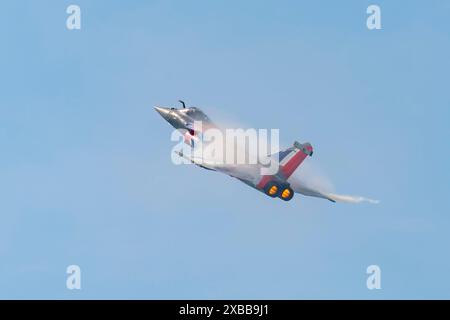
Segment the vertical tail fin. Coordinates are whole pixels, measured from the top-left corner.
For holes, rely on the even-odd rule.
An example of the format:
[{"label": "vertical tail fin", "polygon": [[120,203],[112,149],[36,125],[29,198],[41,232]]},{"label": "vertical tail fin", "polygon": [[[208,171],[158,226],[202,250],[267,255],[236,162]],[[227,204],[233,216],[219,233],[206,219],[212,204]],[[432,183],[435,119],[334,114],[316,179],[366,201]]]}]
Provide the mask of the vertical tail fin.
[{"label": "vertical tail fin", "polygon": [[[310,143],[304,143],[302,144],[296,141],[295,141],[293,146],[272,155],[273,156],[277,157],[277,161],[279,162],[279,169],[278,173],[282,175],[282,179],[283,178],[287,180],[298,167],[304,160],[308,156],[312,156],[313,152],[313,149]],[[272,178],[272,176],[268,176],[266,175],[261,178],[256,187],[262,189]]]},{"label": "vertical tail fin", "polygon": [[306,154],[307,155],[312,156],[313,152],[313,149],[310,143],[307,142],[302,144],[297,141],[294,142],[294,147],[300,150]]},{"label": "vertical tail fin", "polygon": [[[296,141],[295,141],[293,147],[287,149],[284,154],[283,158],[280,157],[280,170],[283,174],[286,179],[290,177],[292,174],[304,160],[308,156],[312,156],[313,152],[313,149],[310,143],[304,143],[302,144]],[[287,154],[286,151],[290,151]]]}]

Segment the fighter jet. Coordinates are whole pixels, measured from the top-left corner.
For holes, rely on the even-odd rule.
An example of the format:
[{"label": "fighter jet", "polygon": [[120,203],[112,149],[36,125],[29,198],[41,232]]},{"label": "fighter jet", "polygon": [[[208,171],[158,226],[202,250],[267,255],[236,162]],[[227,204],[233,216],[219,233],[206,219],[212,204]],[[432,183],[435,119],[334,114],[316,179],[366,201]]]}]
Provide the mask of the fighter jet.
[{"label": "fighter jet", "polygon": [[[181,151],[175,151],[179,156],[184,158],[200,167],[205,169],[224,173],[239,180],[273,198],[278,198],[288,202],[293,198],[295,193],[322,198],[335,202],[330,196],[321,192],[301,186],[292,186],[289,179],[294,172],[302,163],[307,157],[313,155],[313,148],[310,143],[300,143],[295,141],[292,146],[273,155],[268,155],[278,161],[278,170],[275,174],[269,175],[265,175],[261,174],[261,170],[262,164],[211,164],[193,156],[186,155]],[[183,100],[178,100],[182,104],[182,108],[167,107],[155,107],[155,109],[165,120],[184,135],[184,142],[194,147],[199,138],[200,132],[196,132],[193,124],[197,121],[202,121],[202,130],[213,128],[218,128],[202,110],[196,107],[187,107]]]}]

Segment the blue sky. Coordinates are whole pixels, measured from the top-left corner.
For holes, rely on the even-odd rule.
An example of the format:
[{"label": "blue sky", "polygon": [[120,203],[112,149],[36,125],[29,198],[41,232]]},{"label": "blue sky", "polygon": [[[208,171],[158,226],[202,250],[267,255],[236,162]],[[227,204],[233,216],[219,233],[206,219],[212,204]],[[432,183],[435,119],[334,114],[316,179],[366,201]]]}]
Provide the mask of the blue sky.
[{"label": "blue sky", "polygon": [[[275,299],[344,298],[373,299],[388,298],[450,298],[449,213],[449,139],[450,99],[448,88],[450,69],[450,5],[445,1],[348,1],[342,2],[320,1],[19,1],[4,2],[0,15],[1,52],[0,139],[0,298],[134,298],[141,299],[254,298]],[[170,128],[153,109],[153,105],[174,105],[179,98],[204,109],[213,118],[225,117],[255,128],[279,128],[283,146],[295,140],[311,142],[316,150],[311,161],[331,180],[338,193],[362,195],[382,200],[378,205],[365,204],[351,205],[298,196],[288,203],[274,200],[228,177],[189,166],[174,166],[170,160]],[[82,30],[70,31],[65,28],[67,5],[77,3],[82,9]],[[77,263],[82,269],[82,290],[66,290],[66,266]],[[366,7],[374,2],[381,7],[382,30],[369,31],[366,27]],[[382,269],[381,291],[366,289],[366,268],[373,263]]]}]

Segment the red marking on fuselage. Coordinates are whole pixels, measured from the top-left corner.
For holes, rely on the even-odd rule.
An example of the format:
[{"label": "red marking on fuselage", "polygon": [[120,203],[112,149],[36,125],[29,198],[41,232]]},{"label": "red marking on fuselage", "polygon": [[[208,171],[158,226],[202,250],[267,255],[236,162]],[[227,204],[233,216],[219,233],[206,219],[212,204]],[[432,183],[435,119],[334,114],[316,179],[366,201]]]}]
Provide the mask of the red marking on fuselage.
[{"label": "red marking on fuselage", "polygon": [[257,188],[262,189],[263,189],[268,182],[272,180],[273,176],[267,175],[266,175],[262,177],[260,181],[257,185]]},{"label": "red marking on fuselage", "polygon": [[[304,160],[307,156],[308,155],[303,152],[304,151],[298,150],[286,164],[282,166],[280,166],[280,171],[282,175],[283,178],[287,180],[298,167]],[[266,185],[266,184],[274,179],[274,176],[268,175],[262,177],[260,181],[257,185],[256,187],[260,189],[263,189]],[[312,148],[311,146],[307,146],[307,150],[312,153]]]},{"label": "red marking on fuselage", "polygon": [[195,135],[191,134],[190,131],[186,131],[186,133],[184,135],[184,141],[186,144],[191,145],[192,141],[192,140],[196,140]]}]

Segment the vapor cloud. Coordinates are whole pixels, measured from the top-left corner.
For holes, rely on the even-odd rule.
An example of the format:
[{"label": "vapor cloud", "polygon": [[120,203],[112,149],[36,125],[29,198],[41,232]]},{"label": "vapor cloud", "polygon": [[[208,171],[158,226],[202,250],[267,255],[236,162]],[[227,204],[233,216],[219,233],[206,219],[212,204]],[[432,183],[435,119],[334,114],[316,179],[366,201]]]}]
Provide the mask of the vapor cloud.
[{"label": "vapor cloud", "polygon": [[334,191],[335,189],[333,184],[320,167],[316,164],[310,161],[305,161],[294,173],[289,180],[294,191],[308,196],[312,196],[330,199],[337,202],[354,203],[360,203],[365,202],[373,204],[378,204],[380,200],[376,200],[361,196],[336,194]]},{"label": "vapor cloud", "polygon": [[[293,174],[288,180],[290,182],[291,186],[295,192],[308,196],[323,198],[335,201],[336,202],[355,203],[362,203],[364,202],[372,204],[378,204],[380,201],[361,196],[353,195],[343,195],[335,193],[335,189],[332,182],[317,163],[310,161],[306,160]],[[218,121],[214,122],[221,128],[244,128],[247,126],[240,125],[234,120],[228,119],[224,121],[223,117]],[[251,169],[251,167],[241,166],[241,170],[244,172]],[[249,150],[239,150],[239,152],[244,152],[248,155]],[[254,172],[249,172],[250,178]]]},{"label": "vapor cloud", "polygon": [[375,200],[368,198],[360,196],[344,195],[335,194],[331,193],[327,193],[326,196],[333,200],[338,202],[355,203],[367,202],[373,204],[377,204],[381,201]]}]

